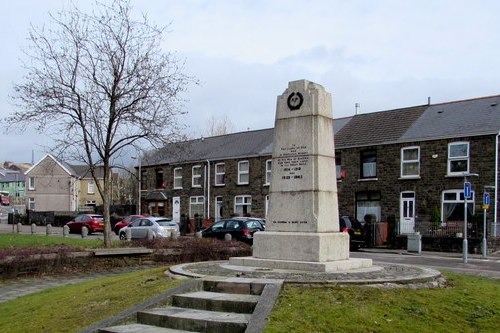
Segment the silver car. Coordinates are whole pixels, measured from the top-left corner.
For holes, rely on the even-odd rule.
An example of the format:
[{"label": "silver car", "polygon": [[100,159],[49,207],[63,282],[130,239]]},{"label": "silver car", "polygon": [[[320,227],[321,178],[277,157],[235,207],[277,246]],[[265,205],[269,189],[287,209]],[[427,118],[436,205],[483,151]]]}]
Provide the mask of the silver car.
[{"label": "silver car", "polygon": [[127,233],[129,229],[131,234],[131,239],[147,239],[149,233],[149,238],[160,238],[177,237],[179,234],[179,227],[177,223],[168,218],[160,217],[146,217],[137,220],[133,222],[119,231],[119,238],[123,240],[127,239]]}]

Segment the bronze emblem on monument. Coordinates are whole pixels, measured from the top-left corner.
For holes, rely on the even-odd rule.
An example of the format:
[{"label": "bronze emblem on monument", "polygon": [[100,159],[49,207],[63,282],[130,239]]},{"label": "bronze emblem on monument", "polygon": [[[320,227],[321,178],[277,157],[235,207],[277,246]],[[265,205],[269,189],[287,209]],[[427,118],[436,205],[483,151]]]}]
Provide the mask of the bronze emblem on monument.
[{"label": "bronze emblem on monument", "polygon": [[299,110],[303,103],[303,95],[299,92],[294,92],[290,94],[287,100],[287,104],[291,111],[292,110]]}]

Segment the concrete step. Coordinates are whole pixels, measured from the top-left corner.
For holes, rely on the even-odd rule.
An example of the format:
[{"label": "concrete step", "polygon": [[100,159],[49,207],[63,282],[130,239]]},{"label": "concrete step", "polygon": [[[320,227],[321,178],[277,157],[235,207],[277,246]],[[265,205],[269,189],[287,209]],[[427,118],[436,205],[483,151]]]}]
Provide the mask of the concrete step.
[{"label": "concrete step", "polygon": [[226,281],[209,280],[205,280],[203,284],[203,289],[207,291],[216,292],[237,294],[241,294],[260,295],[266,284],[264,283],[253,282],[243,281],[241,282],[224,280]]},{"label": "concrete step", "polygon": [[173,306],[212,311],[243,313],[252,313],[261,296],[254,295],[221,293],[220,292],[198,291],[195,292],[177,295],[173,295]]},{"label": "concrete step", "polygon": [[127,325],[123,325],[104,328],[99,330],[99,333],[194,333],[191,331],[186,331],[160,327],[141,324],[131,324]]},{"label": "concrete step", "polygon": [[203,310],[181,308],[172,306],[165,308],[155,308],[143,311],[137,313],[137,323],[198,332],[217,333],[244,333],[251,316],[250,314],[246,314],[226,312],[207,311]]}]

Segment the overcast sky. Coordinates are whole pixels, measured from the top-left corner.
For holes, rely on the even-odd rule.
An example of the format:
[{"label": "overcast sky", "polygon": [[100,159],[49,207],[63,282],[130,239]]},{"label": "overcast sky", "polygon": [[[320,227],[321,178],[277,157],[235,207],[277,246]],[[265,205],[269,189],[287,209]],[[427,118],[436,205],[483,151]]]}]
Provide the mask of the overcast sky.
[{"label": "overcast sky", "polygon": [[[171,24],[164,45],[165,51],[175,51],[186,63],[186,72],[198,78],[202,85],[191,87],[185,95],[187,116],[183,118],[192,137],[199,137],[205,131],[207,119],[212,116],[219,118],[228,117],[236,132],[273,127],[277,96],[283,93],[290,81],[306,79],[323,85],[333,96],[334,118],[354,115],[356,102],[360,104],[360,113],[365,113],[426,104],[428,96],[435,103],[500,94],[500,1],[420,0],[358,0],[343,1],[321,0],[254,0],[248,1],[226,0],[132,0],[135,12],[147,14],[151,21],[160,25]],[[49,22],[48,13],[58,11],[68,4],[68,0],[0,0],[0,33],[1,39],[0,62],[0,118],[14,111],[9,99],[13,84],[21,79],[23,73],[20,63],[30,24],[37,26]],[[49,142],[44,136],[27,133],[5,135],[1,130],[0,161],[31,162],[33,153],[35,162],[46,153],[43,145]],[[89,8],[92,2],[88,0],[73,0],[80,8]]]}]

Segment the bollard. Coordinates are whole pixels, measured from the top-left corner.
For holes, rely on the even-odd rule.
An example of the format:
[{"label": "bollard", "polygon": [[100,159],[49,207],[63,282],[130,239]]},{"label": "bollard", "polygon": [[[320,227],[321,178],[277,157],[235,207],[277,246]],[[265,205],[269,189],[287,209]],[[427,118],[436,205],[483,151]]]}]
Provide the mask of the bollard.
[{"label": "bollard", "polygon": [[46,225],[46,234],[47,236],[52,234],[52,226],[50,223]]},{"label": "bollard", "polygon": [[152,230],[150,229],[148,229],[147,232],[147,239],[149,240],[154,239],[154,234]]},{"label": "bollard", "polygon": [[202,238],[202,234],[201,231],[199,231],[195,233],[195,238],[200,239]]},{"label": "bollard", "polygon": [[69,227],[66,225],[64,225],[63,228],[63,237],[68,237],[69,233]]},{"label": "bollard", "polygon": [[31,234],[36,234],[36,231],[37,227],[35,223],[32,223],[31,226]]},{"label": "bollard", "polygon": [[126,240],[129,241],[131,241],[132,238],[131,233],[131,228],[127,228],[125,232],[126,236]]},{"label": "bollard", "polygon": [[88,228],[85,226],[83,226],[81,230],[81,236],[82,238],[86,238],[88,235]]},{"label": "bollard", "polygon": [[17,233],[21,233],[22,229],[22,225],[19,221],[17,224]]},{"label": "bollard", "polygon": [[227,232],[224,236],[225,241],[231,241],[232,239],[232,235],[228,233]]}]

